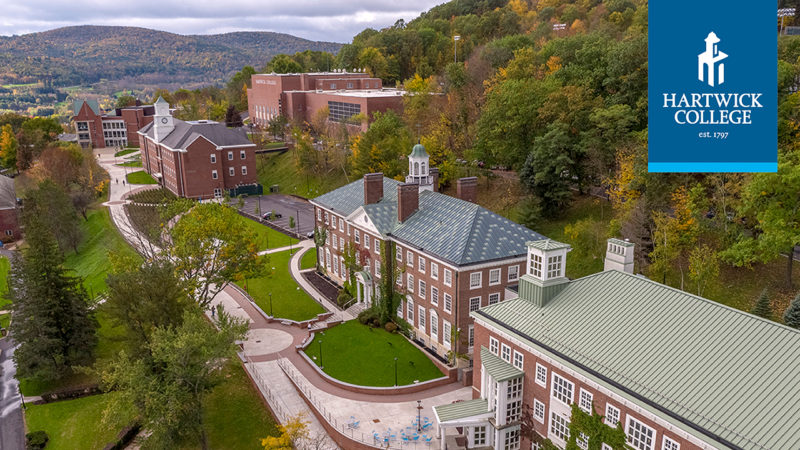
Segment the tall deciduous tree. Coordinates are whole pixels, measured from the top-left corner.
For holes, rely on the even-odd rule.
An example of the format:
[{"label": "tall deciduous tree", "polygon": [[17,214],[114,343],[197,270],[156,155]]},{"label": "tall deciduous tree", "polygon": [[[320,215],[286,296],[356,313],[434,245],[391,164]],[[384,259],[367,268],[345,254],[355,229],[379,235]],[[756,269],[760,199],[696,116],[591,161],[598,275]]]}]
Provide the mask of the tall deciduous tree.
[{"label": "tall deciduous tree", "polygon": [[404,158],[411,150],[413,141],[410,132],[398,115],[391,111],[383,113],[375,112],[374,120],[367,131],[357,138],[353,147],[353,152],[351,163],[354,175],[361,176],[366,173],[381,172],[388,177],[396,177],[405,173],[407,169],[407,163]]},{"label": "tall deciduous tree", "polygon": [[215,295],[231,282],[247,274],[253,276],[263,270],[258,253],[255,232],[241,225],[240,218],[233,208],[216,203],[205,203],[196,206],[183,216],[174,226],[170,232],[169,256],[181,277],[189,282],[196,301],[202,308],[206,308]]},{"label": "tall deciduous tree", "polygon": [[715,280],[719,275],[719,260],[717,252],[705,244],[701,246],[693,248],[689,255],[689,276],[697,285],[697,295],[703,296],[703,291],[707,285]]},{"label": "tall deciduous tree", "polygon": [[13,169],[17,168],[17,153],[19,145],[16,137],[10,124],[5,124],[0,129],[0,163],[4,168]]},{"label": "tall deciduous tree", "polygon": [[69,249],[77,252],[78,246],[83,236],[80,226],[80,220],[70,198],[62,189],[48,178],[38,184],[37,188],[30,190],[25,194],[24,207],[22,217],[22,221],[27,227],[30,222],[40,222],[49,233],[55,237],[62,251]]},{"label": "tall deciduous tree", "polygon": [[26,222],[26,246],[22,251],[22,256],[14,258],[7,297],[13,302],[13,321],[10,329],[19,345],[14,355],[19,376],[50,380],[60,377],[73,366],[90,363],[97,340],[95,334],[97,323],[90,308],[88,296],[82,285],[82,280],[69,274],[63,266],[64,257],[52,233],[41,220],[33,219]]}]

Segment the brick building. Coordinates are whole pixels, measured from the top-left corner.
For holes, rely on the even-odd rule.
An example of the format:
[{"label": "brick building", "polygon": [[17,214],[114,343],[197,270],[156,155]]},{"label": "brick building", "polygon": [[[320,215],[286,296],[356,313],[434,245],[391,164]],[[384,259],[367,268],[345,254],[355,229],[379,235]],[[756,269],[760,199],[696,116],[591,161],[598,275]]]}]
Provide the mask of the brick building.
[{"label": "brick building", "polygon": [[253,124],[263,127],[267,126],[270,120],[280,115],[287,117],[290,121],[311,122],[317,111],[326,107],[329,109],[329,120],[337,122],[346,122],[352,115],[361,114],[370,119],[375,111],[383,112],[390,109],[400,112],[403,107],[403,91],[392,89],[384,89],[380,78],[373,78],[363,73],[335,72],[318,73],[288,74],[256,74],[252,76],[252,88],[247,89],[249,116]]},{"label": "brick building", "polygon": [[22,236],[19,220],[19,202],[16,195],[14,179],[0,175],[0,231],[2,231],[0,238],[3,242],[8,242],[20,239]]},{"label": "brick building", "polygon": [[[800,335],[799,331],[632,274],[633,244],[611,238],[604,271],[572,281],[565,277],[567,245],[545,240],[528,242],[528,263],[519,285],[519,297],[470,313],[475,322],[473,400],[434,407],[443,449],[459,435],[468,448],[539,449],[544,438],[563,449],[569,438],[571,405],[602,415],[607,426],[621,424],[629,447],[639,450],[750,449],[797,448],[800,431],[798,393]],[[587,435],[575,436],[578,448],[588,449]],[[612,448],[603,442],[602,450]]]},{"label": "brick building", "polygon": [[257,173],[255,157],[255,144],[249,141],[244,131],[228,128],[223,124],[211,121],[184,121],[173,118],[170,114],[167,102],[160,98],[155,104],[154,121],[139,131],[143,168],[164,187],[181,197],[201,199],[220,198],[227,192],[236,195],[234,191],[254,193],[261,191],[257,182]]},{"label": "brick building", "polygon": [[78,143],[84,148],[97,148],[135,146],[139,146],[138,131],[143,127],[151,123],[155,113],[154,105],[142,105],[138,100],[136,105],[123,108],[116,108],[113,114],[103,112],[96,100],[78,100],[73,103],[73,120]]},{"label": "brick building", "polygon": [[[436,192],[439,171],[429,168],[428,157],[423,146],[418,144],[409,157],[410,174],[405,184],[375,173],[312,200],[315,210],[317,229],[325,230],[327,242],[318,252],[320,263],[332,280],[341,285],[349,278],[344,260],[344,250],[347,243],[356,248],[356,259],[362,269],[355,274],[356,301],[366,308],[374,302],[380,283],[382,258],[388,256],[396,268],[396,290],[403,293],[405,297],[398,309],[398,316],[411,324],[418,340],[443,358],[450,350],[471,354],[473,347],[473,331],[470,311],[503,301],[508,292],[507,287],[516,285],[525,261],[526,250],[523,242],[544,238],[537,233],[474,204],[477,186],[475,178],[459,179],[459,199]],[[385,241],[394,244],[393,255],[383,255]],[[453,330],[461,330],[459,342],[453,342]]]}]

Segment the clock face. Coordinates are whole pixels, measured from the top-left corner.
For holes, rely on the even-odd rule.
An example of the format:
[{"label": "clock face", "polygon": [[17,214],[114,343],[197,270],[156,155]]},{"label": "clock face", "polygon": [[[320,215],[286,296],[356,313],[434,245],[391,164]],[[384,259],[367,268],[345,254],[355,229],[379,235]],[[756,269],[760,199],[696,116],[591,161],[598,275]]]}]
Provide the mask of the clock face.
[{"label": "clock face", "polygon": [[167,124],[168,122],[168,118],[165,117],[161,119],[161,121],[163,124]]}]

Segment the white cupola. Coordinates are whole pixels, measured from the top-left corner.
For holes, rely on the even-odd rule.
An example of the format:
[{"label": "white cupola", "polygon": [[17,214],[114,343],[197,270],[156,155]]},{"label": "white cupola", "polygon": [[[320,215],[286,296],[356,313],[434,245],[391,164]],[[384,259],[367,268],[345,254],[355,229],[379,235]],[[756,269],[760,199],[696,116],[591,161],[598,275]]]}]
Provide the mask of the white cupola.
[{"label": "white cupola", "polygon": [[406,179],[406,183],[413,183],[418,185],[420,192],[424,190],[433,191],[433,177],[430,176],[429,157],[425,148],[421,143],[417,143],[413,148],[411,153],[408,158],[409,162],[409,170]]},{"label": "white cupola", "polygon": [[547,302],[560,292],[569,282],[565,274],[567,253],[572,249],[569,245],[548,239],[537,240],[526,243],[528,248],[526,270],[520,280],[519,291],[520,297],[533,302],[539,306],[545,306]]},{"label": "white cupola", "polygon": [[172,132],[175,127],[173,118],[170,113],[169,109],[170,105],[160,96],[154,104],[155,109],[154,122],[153,121],[154,138],[156,142],[160,142],[168,135]]}]

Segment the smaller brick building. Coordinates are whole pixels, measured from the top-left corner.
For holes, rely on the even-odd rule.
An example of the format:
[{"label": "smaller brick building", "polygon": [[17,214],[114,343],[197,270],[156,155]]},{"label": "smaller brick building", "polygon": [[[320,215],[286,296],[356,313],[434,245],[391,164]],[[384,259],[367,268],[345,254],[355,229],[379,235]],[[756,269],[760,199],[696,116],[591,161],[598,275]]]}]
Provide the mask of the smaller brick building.
[{"label": "smaller brick building", "polygon": [[235,195],[239,193],[258,193],[261,189],[257,182],[255,146],[247,137],[244,131],[228,128],[223,124],[212,121],[181,121],[171,116],[167,102],[160,97],[155,105],[154,121],[138,132],[144,170],[155,178],[159,184],[181,197],[200,199],[221,198],[226,192]]},{"label": "smaller brick building", "polygon": [[116,108],[113,114],[103,112],[96,100],[79,100],[74,102],[72,119],[74,124],[78,142],[82,148],[97,148],[135,146],[139,145],[138,132],[141,128],[153,121],[155,110],[154,105],[142,105],[138,100],[136,105],[122,108]]},{"label": "smaller brick building", "polygon": [[247,89],[249,118],[256,125],[264,127],[274,118],[281,115],[291,120],[303,122],[311,122],[318,111],[326,107],[329,109],[329,121],[345,122],[354,115],[362,114],[370,120],[374,112],[383,112],[388,110],[403,111],[403,91],[383,88],[382,81],[362,73],[336,72],[323,72],[321,73],[285,74],[255,74],[252,78],[252,88]]},{"label": "smaller brick building", "polygon": [[19,223],[19,203],[17,199],[15,190],[14,179],[0,175],[0,230],[2,233],[0,240],[6,242],[20,239],[22,235]]}]

